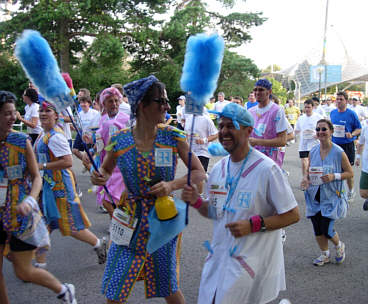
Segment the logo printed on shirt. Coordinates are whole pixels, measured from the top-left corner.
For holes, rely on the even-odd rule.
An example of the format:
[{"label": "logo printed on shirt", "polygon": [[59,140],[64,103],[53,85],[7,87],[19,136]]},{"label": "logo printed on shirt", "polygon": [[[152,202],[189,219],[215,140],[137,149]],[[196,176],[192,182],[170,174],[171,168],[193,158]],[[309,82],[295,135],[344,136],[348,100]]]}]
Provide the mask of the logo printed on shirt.
[{"label": "logo printed on shirt", "polygon": [[258,136],[263,136],[264,132],[265,132],[266,128],[267,125],[263,123],[260,123],[254,130],[255,134]]},{"label": "logo printed on shirt", "polygon": [[237,199],[238,205],[239,208],[248,209],[249,209],[251,201],[251,192],[239,192],[238,195]]}]

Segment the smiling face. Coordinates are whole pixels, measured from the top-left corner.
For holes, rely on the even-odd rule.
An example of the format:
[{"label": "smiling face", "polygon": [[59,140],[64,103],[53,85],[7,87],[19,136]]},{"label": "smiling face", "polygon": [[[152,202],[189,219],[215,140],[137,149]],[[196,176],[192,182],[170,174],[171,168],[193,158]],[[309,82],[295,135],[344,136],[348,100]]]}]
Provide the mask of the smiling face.
[{"label": "smiling face", "polygon": [[12,103],[6,103],[2,105],[0,112],[0,128],[2,133],[9,133],[11,130],[16,120],[16,109],[14,104]]},{"label": "smiling face", "polygon": [[45,130],[49,130],[53,128],[55,126],[58,119],[58,114],[52,109],[53,108],[40,106],[39,111],[39,116],[42,128]]},{"label": "smiling face", "polygon": [[225,150],[232,154],[244,149],[248,144],[249,136],[253,128],[249,127],[240,126],[239,130],[236,129],[231,119],[223,117],[221,117],[219,121],[219,140]]},{"label": "smiling face", "polygon": [[347,101],[343,95],[337,95],[336,100],[336,105],[338,109],[338,110],[342,111],[346,111],[345,110],[347,106]]},{"label": "smiling face", "polygon": [[319,122],[316,127],[316,132],[317,138],[322,142],[330,141],[333,133],[333,129],[332,131],[331,128],[328,123],[324,122]]},{"label": "smiling face", "polygon": [[106,111],[109,117],[113,117],[118,113],[119,109],[120,101],[119,97],[115,95],[111,95],[111,96],[105,99],[103,103],[105,111]]},{"label": "smiling face", "polygon": [[149,98],[149,102],[147,98],[145,102],[140,102],[138,110],[138,117],[142,114],[142,118],[150,121],[151,123],[156,124],[161,123],[165,123],[165,118],[166,112],[171,109],[167,96],[167,92],[164,88],[161,93],[157,88],[152,91]]}]

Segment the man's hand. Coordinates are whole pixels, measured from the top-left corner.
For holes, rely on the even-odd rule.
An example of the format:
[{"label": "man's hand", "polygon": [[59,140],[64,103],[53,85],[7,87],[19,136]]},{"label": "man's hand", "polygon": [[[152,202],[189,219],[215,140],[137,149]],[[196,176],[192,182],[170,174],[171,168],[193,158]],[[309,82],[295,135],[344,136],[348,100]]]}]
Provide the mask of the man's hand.
[{"label": "man's hand", "polygon": [[351,138],[354,136],[349,132],[346,132],[345,134],[346,138],[350,139]]},{"label": "man's hand", "polygon": [[104,186],[110,177],[110,176],[106,174],[105,175],[103,171],[102,173],[100,168],[100,173],[99,173],[94,170],[93,171],[91,176],[91,180],[92,184],[102,186]]},{"label": "man's hand", "polygon": [[257,145],[256,140],[257,142],[257,139],[252,137],[250,137],[249,140],[250,145],[253,146]]},{"label": "man's hand", "polygon": [[173,191],[172,184],[173,183],[169,182],[162,181],[158,183],[151,187],[150,192],[149,190],[148,194],[153,195],[159,197],[167,196]]},{"label": "man's hand", "polygon": [[185,185],[183,191],[182,190],[182,195],[181,197],[183,201],[188,202],[192,205],[194,205],[198,199],[199,195],[198,191],[197,191],[196,187]]},{"label": "man's hand", "polygon": [[250,221],[246,220],[240,220],[240,221],[229,223],[225,225],[225,228],[229,228],[230,231],[233,236],[237,238],[240,237],[247,235],[251,233],[251,226]]}]

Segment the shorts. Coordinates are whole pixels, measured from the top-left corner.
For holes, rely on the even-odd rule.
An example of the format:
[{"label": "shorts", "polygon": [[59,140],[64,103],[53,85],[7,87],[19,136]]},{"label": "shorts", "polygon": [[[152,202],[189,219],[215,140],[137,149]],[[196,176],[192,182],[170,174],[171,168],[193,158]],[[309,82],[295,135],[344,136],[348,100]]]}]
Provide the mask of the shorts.
[{"label": "shorts", "polygon": [[206,173],[207,171],[207,170],[209,162],[209,158],[204,156],[198,156],[199,159],[205,171]]},{"label": "shorts", "polygon": [[354,165],[355,159],[355,147],[354,142],[350,142],[352,143],[342,144],[338,144],[338,146],[339,146],[343,149],[347,156],[351,165]]},{"label": "shorts", "polygon": [[367,173],[363,171],[361,171],[360,182],[360,189],[364,190],[368,190],[368,173]]},{"label": "shorts", "polygon": [[299,157],[302,158],[308,158],[309,156],[309,151],[299,151]]},{"label": "shorts", "polygon": [[[11,235],[9,243],[10,247],[10,250],[15,252],[26,251],[31,251],[36,249],[37,247],[24,242],[18,239]],[[4,225],[0,224],[0,245],[5,245],[7,239],[7,235],[6,231],[3,230],[3,226]]]},{"label": "shorts", "polygon": [[309,218],[311,219],[314,230],[316,236],[320,236],[323,235],[327,238],[330,239],[334,237],[336,233],[334,229],[334,224],[335,220],[322,216],[321,212],[318,212],[318,213],[311,217]]},{"label": "shorts", "polygon": [[[73,149],[76,149],[82,152],[85,151],[85,150],[82,139],[81,138],[77,132],[77,134],[74,142]],[[86,144],[86,145],[88,149],[92,147],[92,145],[90,144]]]}]

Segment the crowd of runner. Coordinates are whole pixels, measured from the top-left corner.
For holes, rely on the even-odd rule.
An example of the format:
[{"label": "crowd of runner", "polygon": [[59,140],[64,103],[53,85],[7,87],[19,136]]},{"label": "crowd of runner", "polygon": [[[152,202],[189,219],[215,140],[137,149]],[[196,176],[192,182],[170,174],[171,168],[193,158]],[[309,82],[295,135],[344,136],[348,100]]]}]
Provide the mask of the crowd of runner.
[{"label": "crowd of runner", "polygon": [[[283,250],[286,234],[282,228],[297,222],[300,216],[298,206],[288,181],[288,172],[282,169],[287,145],[294,144],[297,135],[302,174],[301,187],[305,192],[306,216],[310,218],[321,254],[311,261],[319,267],[329,262],[344,263],[346,246],[334,228],[335,220],[345,218],[349,202],[355,198],[353,166],[362,164],[360,195],[364,198],[363,209],[368,210],[368,127],[368,110],[360,104],[359,98],[348,96],[346,92],[338,92],[334,103],[329,99],[322,102],[316,97],[303,101],[303,111],[290,99],[283,107],[272,93],[272,83],[266,79],[259,79],[245,101],[239,96],[226,98],[223,92],[210,99],[201,116],[185,113],[186,96],[180,96],[173,116],[164,84],[152,75],[124,85],[114,84],[98,93],[94,99],[87,88],[80,89],[76,97],[80,106],[59,112],[53,104],[42,97],[31,83],[22,96],[26,106],[24,115],[16,111],[17,96],[7,91],[0,91],[0,254],[11,261],[18,279],[50,288],[61,302],[76,304],[76,287],[70,283],[62,283],[47,270],[47,256],[50,250],[50,233],[58,228],[63,236],[70,236],[91,246],[100,265],[106,263],[101,290],[109,303],[126,303],[137,279],[145,281],[146,298],[163,297],[167,303],[184,304],[185,298],[179,287],[181,232],[177,234],[152,252],[149,246],[153,211],[157,198],[172,196],[173,191],[182,190],[182,199],[214,222],[213,241],[207,244],[208,254],[202,273],[198,303],[267,303],[275,299],[281,290],[286,290]],[[110,223],[110,239],[97,237],[90,229],[91,224],[81,204],[82,196],[74,173],[73,154],[90,173],[98,207],[109,214],[105,221]],[[2,273],[3,259],[0,259],[0,303],[9,304],[5,279]],[[175,172],[179,157],[191,171],[190,187],[186,176],[176,177]],[[215,148],[218,141],[218,155],[224,156],[208,171],[212,143]],[[27,126],[27,134],[13,130],[13,126],[17,120]],[[328,240],[333,243],[335,256],[331,258]],[[191,160],[188,153],[190,140],[192,152]],[[71,135],[74,129],[77,133],[74,142]]]}]

